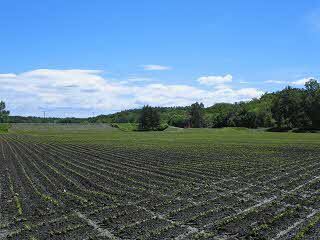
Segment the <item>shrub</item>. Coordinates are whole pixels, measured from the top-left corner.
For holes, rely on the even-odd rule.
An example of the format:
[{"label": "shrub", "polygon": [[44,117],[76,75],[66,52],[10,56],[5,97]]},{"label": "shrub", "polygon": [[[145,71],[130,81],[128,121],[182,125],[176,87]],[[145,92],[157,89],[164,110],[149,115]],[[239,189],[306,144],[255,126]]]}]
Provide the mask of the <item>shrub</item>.
[{"label": "shrub", "polygon": [[2,123],[4,124],[0,124],[0,133],[5,133],[9,131],[10,125],[6,123]]}]

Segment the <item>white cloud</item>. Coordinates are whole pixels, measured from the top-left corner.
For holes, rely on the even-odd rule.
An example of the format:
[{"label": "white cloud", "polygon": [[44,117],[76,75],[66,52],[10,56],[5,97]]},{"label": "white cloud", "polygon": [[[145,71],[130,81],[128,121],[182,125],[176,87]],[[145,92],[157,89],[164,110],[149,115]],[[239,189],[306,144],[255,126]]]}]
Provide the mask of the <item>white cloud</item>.
[{"label": "white cloud", "polygon": [[291,82],[292,85],[300,86],[304,86],[306,82],[312,79],[315,79],[312,77],[308,77],[295,81]]},{"label": "white cloud", "polygon": [[155,106],[183,106],[188,105],[196,101],[202,102],[207,106],[211,105],[217,102],[230,102],[250,100],[252,98],[261,96],[264,92],[253,88],[234,89],[228,86],[221,84],[216,88],[210,90],[184,84],[169,84],[144,82],[138,83],[127,81],[119,82],[103,77],[102,71],[94,70],[82,70],[78,69],[66,70],[39,69],[14,75],[0,75],[0,83],[3,89],[1,98],[6,101],[9,108],[13,114],[34,115],[41,115],[43,110],[48,110],[47,114],[53,116],[64,116],[65,111],[68,116],[89,116],[92,112],[99,113],[108,113],[131,108],[138,108],[145,104],[149,104]]},{"label": "white cloud", "polygon": [[0,74],[0,78],[15,78],[16,76],[17,75],[10,73],[6,73],[8,74]]},{"label": "white cloud", "polygon": [[198,77],[198,82],[203,85],[220,85],[225,83],[232,82],[232,80],[233,78],[231,74],[228,74],[224,76],[203,76],[199,78]]},{"label": "white cloud", "polygon": [[263,82],[266,82],[264,83],[278,84],[283,84],[288,83],[286,81],[278,80],[268,80]]},{"label": "white cloud", "polygon": [[235,96],[239,97],[240,98],[246,98],[243,100],[249,100],[253,98],[259,97],[264,94],[264,92],[256,89],[254,88],[242,88],[244,89],[234,90],[232,91],[235,92]]},{"label": "white cloud", "polygon": [[144,70],[149,71],[160,71],[173,69],[169,66],[158,65],[154,65],[150,64],[152,65],[144,65],[142,66]]},{"label": "white cloud", "polygon": [[312,77],[307,77],[294,81],[290,81],[274,80],[269,80],[265,81],[265,83],[276,84],[284,84],[298,86],[304,86],[306,82],[312,79],[315,79]]}]

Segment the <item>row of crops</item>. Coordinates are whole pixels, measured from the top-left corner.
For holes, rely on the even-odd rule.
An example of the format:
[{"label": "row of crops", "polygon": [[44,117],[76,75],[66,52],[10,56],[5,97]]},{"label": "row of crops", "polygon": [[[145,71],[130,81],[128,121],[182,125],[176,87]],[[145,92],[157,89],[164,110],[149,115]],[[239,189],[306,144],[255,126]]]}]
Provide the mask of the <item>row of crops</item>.
[{"label": "row of crops", "polygon": [[174,151],[167,149],[158,150],[146,149],[142,151],[117,147],[106,144],[75,143],[43,142],[34,137],[23,135],[7,134],[0,137],[0,239],[186,239],[239,239],[243,238],[262,239],[316,239],[320,237],[320,149],[309,149],[301,147],[253,146],[214,148],[200,154]]}]

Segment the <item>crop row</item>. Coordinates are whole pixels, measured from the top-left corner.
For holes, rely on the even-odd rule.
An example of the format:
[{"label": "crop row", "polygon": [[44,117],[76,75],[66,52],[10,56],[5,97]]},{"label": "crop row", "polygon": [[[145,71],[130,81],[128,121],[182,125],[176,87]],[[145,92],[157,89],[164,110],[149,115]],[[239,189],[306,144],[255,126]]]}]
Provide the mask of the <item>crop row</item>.
[{"label": "crop row", "polygon": [[0,237],[26,238],[37,237],[37,233],[42,233],[41,237],[60,238],[64,237],[75,238],[79,236],[89,239],[96,236],[111,238],[135,239],[192,238],[232,237],[239,238],[245,237],[266,238],[271,236],[280,239],[293,234],[300,238],[307,235],[317,234],[315,228],[318,223],[320,176],[320,161],[311,151],[291,151],[285,148],[277,149],[254,150],[250,153],[244,150],[238,154],[229,149],[215,149],[215,152],[202,153],[198,155],[166,150],[150,151],[141,151],[116,147],[108,145],[96,145],[89,142],[77,143],[42,142],[35,138],[8,134],[0,137],[1,152],[0,159],[3,168],[0,169],[0,199],[5,207],[0,209]]}]

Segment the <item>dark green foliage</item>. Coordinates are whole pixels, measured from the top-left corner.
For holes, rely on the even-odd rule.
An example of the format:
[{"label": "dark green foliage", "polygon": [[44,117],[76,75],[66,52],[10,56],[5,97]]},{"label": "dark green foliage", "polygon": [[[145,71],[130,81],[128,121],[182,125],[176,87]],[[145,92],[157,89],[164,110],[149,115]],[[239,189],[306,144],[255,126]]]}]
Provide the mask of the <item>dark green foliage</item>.
[{"label": "dark green foliage", "polygon": [[0,123],[0,133],[5,133],[9,131],[10,125],[11,124],[5,123]]},{"label": "dark green foliage", "polygon": [[0,123],[3,123],[8,122],[8,117],[10,112],[6,110],[6,106],[5,102],[1,101],[0,102]]},{"label": "dark green foliage", "polygon": [[188,118],[182,115],[175,115],[177,114],[174,115],[169,119],[168,124],[172,126],[183,128],[187,126],[188,126]]},{"label": "dark green foliage", "polygon": [[303,102],[305,92],[304,90],[295,88],[288,87],[278,93],[275,98],[272,105],[272,115],[276,122],[278,128],[293,128],[305,126],[308,122],[307,116],[306,116],[304,108],[304,100]]},{"label": "dark green foliage", "polygon": [[139,120],[139,128],[142,130],[158,130],[158,129],[160,126],[160,116],[158,110],[155,108],[151,108],[153,107],[147,105],[143,107],[141,113]]},{"label": "dark green foliage", "polygon": [[89,121],[93,122],[108,123],[137,123],[139,120],[139,115],[141,111],[141,109],[134,109],[132,110],[119,112],[115,114],[105,115],[101,115],[92,119],[91,117]]},{"label": "dark green foliage", "polygon": [[238,118],[236,118],[236,126],[251,128],[256,128],[257,126],[257,116],[255,112],[251,111],[248,111],[246,110],[240,114]]},{"label": "dark green foliage", "polygon": [[307,115],[311,121],[314,128],[320,128],[320,84],[315,80],[311,80],[305,84],[306,89],[305,104],[305,110]]},{"label": "dark green foliage", "polygon": [[193,104],[192,104],[189,112],[190,116],[190,127],[197,128],[205,127],[204,126],[203,111],[204,107],[203,103],[199,103],[197,102]]}]

